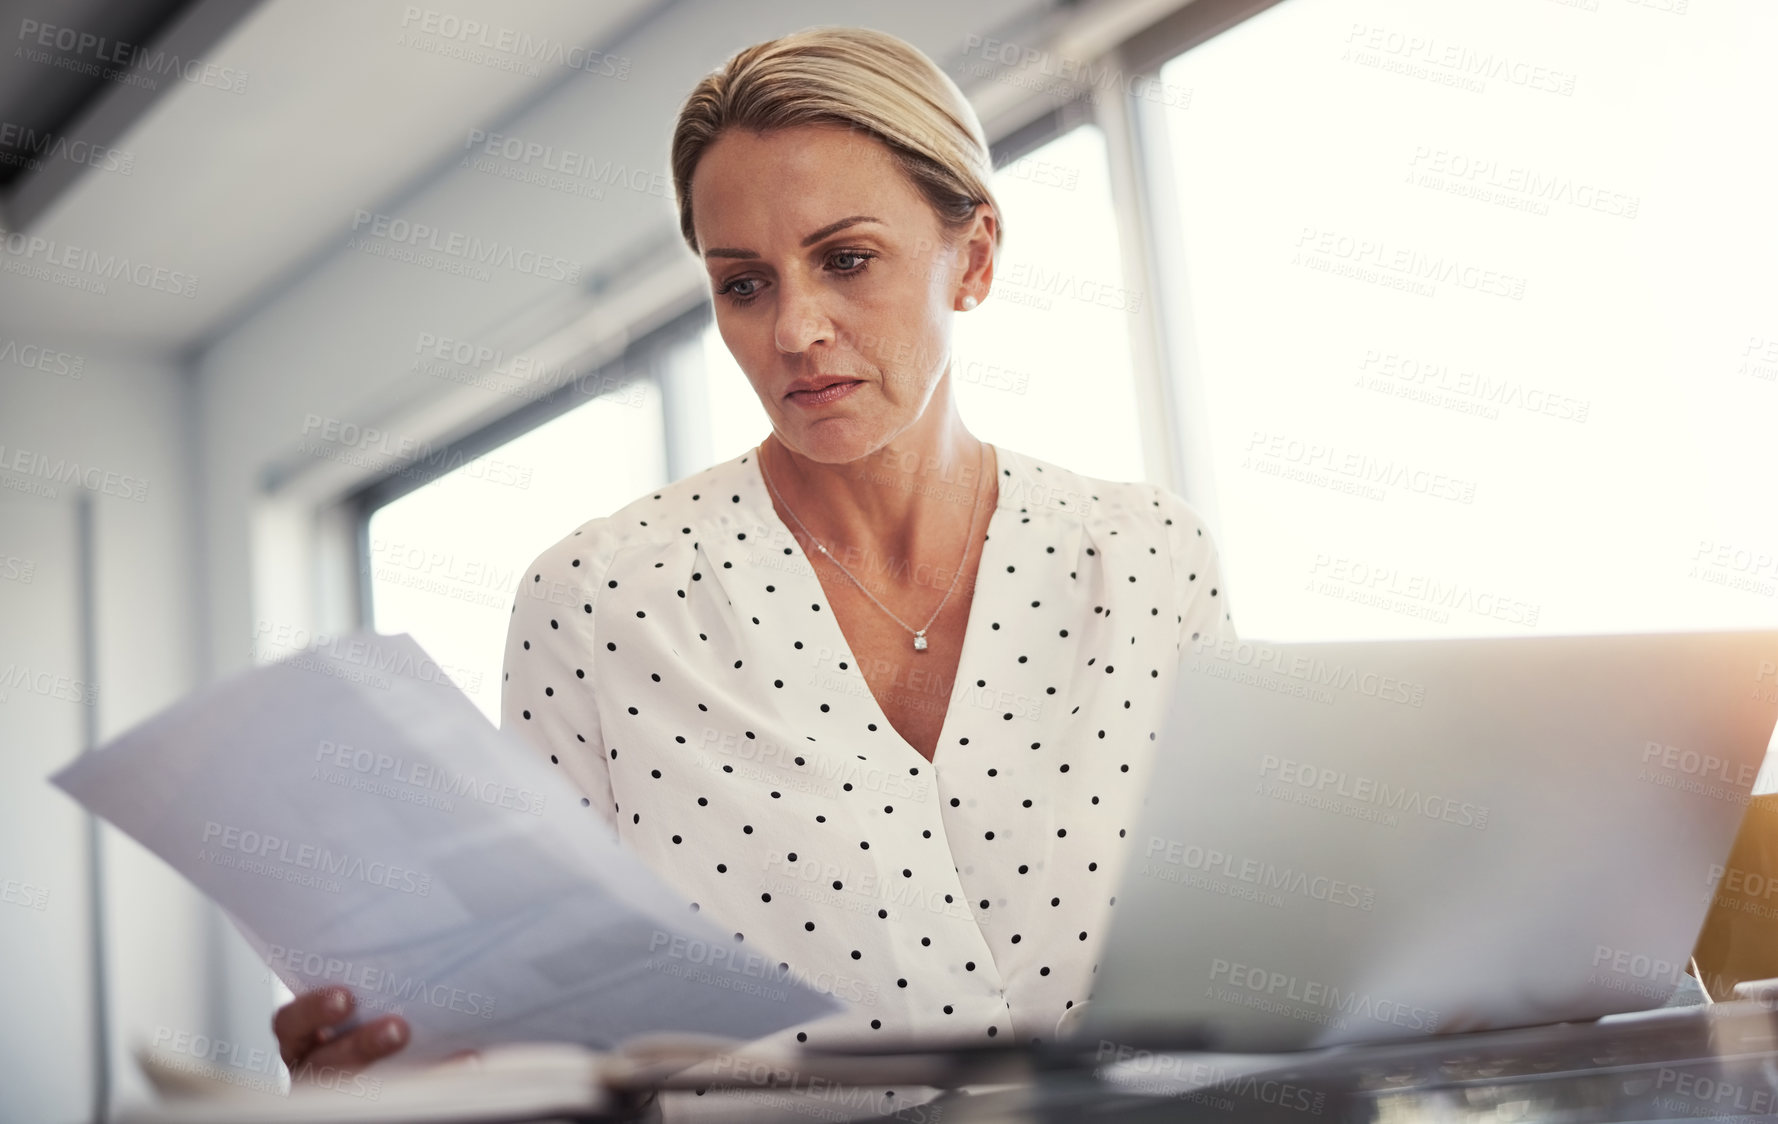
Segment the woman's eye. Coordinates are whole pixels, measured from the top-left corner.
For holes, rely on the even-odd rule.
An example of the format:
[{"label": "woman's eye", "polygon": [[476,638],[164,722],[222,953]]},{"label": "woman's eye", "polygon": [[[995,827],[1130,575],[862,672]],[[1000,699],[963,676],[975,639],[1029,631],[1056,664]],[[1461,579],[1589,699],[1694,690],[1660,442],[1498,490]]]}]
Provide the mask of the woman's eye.
[{"label": "woman's eye", "polygon": [[[868,268],[868,263],[877,254],[863,251],[837,251],[828,256],[827,263],[836,276],[847,278],[858,276]],[[745,304],[757,296],[762,283],[758,278],[742,277],[725,283],[715,290],[717,295],[728,296],[734,304]]]}]

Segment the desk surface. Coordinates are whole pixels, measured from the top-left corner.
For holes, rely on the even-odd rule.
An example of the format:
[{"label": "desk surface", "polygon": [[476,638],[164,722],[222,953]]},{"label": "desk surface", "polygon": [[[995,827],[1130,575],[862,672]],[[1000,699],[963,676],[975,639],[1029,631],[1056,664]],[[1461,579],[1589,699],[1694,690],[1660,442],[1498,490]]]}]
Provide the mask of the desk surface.
[{"label": "desk surface", "polygon": [[[1184,1036],[1131,1037],[1125,1045],[974,1046],[958,1050],[803,1056],[797,1066],[805,1075],[829,1072],[834,1082],[877,1084],[867,1077],[893,1073],[902,1084],[1002,1086],[1001,1092],[953,1093],[906,1110],[900,1119],[951,1124],[1071,1124],[1084,1120],[1137,1124],[1166,1121],[1320,1122],[1473,1121],[1579,1124],[1611,1121],[1778,1120],[1778,1015],[1770,1002],[1741,1002],[1667,1008],[1598,1020],[1267,1055],[1228,1055],[1183,1050]],[[135,1120],[303,1121],[417,1121],[437,1119],[438,1096],[430,1113],[321,1097],[301,1110],[293,1098],[262,1099],[246,1116],[221,1116],[168,1104]],[[530,1111],[473,1096],[456,1099],[448,1118],[461,1124],[576,1119],[583,1121],[638,1119],[637,1114],[611,1111],[625,1099],[605,1096],[605,1112],[594,1111],[591,1088],[581,1113],[562,1111],[572,1094],[546,1107],[530,1087]],[[760,1106],[785,1104],[783,1087],[761,1088]],[[838,1122],[846,1117],[829,1101],[818,1118]],[[781,1118],[806,1124],[811,1115],[786,1110]]]},{"label": "desk surface", "polygon": [[1740,1002],[1650,1011],[1606,1020],[1428,1038],[1405,1042],[1274,1055],[1255,1069],[1231,1067],[1217,1080],[1214,1055],[1155,1053],[1126,1062],[1121,1082],[1103,1068],[1049,1069],[1028,1088],[989,1096],[948,1098],[942,1118],[949,1122],[1102,1120],[1146,1124],[1151,1121],[1547,1121],[1778,1120],[1778,1018],[1768,1004]]}]

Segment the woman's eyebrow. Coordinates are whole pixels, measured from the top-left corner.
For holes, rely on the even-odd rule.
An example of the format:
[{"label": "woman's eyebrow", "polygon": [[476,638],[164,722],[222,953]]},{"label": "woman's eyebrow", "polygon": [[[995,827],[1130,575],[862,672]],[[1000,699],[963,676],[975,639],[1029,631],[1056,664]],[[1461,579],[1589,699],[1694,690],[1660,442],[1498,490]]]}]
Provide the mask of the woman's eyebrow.
[{"label": "woman's eyebrow", "polygon": [[[853,215],[829,224],[804,237],[799,245],[806,248],[843,229],[863,223],[881,223],[881,219],[864,215]],[[746,259],[757,258],[759,254],[752,250],[732,248],[712,248],[704,251],[704,257],[709,258],[713,257]]]}]

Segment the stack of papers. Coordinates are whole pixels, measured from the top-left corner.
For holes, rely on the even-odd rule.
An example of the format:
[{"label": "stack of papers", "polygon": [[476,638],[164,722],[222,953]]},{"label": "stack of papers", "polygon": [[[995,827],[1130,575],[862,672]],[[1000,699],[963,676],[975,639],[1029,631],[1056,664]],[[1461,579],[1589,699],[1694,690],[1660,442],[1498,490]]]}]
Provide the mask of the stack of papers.
[{"label": "stack of papers", "polygon": [[51,778],[74,798],[166,860],[226,911],[280,979],[296,993],[341,984],[357,996],[355,1022],[397,1012],[411,1027],[410,1043],[400,1056],[416,1064],[507,1042],[565,1042],[605,1051],[643,1034],[692,1031],[746,1041],[831,1013],[839,1002],[788,978],[768,989],[721,965],[748,963],[748,947],[704,917],[623,849],[579,793],[533,746],[495,729],[410,636],[362,632],[209,686],[83,757]]}]

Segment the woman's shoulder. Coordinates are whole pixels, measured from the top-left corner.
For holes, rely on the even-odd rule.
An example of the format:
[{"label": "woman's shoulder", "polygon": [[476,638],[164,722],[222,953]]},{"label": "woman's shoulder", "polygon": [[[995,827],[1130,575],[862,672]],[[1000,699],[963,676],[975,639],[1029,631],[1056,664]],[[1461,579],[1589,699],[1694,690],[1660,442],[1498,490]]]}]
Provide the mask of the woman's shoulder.
[{"label": "woman's shoulder", "polygon": [[1116,528],[1132,525],[1155,528],[1175,539],[1201,537],[1208,527],[1198,510],[1167,486],[1145,481],[1119,481],[1091,476],[1019,451],[998,446],[1003,468],[1001,505],[1017,508],[1040,509],[1058,513],[1073,512],[1090,526]]},{"label": "woman's shoulder", "polygon": [[619,554],[632,551],[664,548],[713,524],[752,523],[746,468],[750,467],[754,451],[750,451],[639,495],[608,514],[586,519],[537,555],[526,575],[532,582],[551,581],[551,575],[587,577],[606,572]]}]

